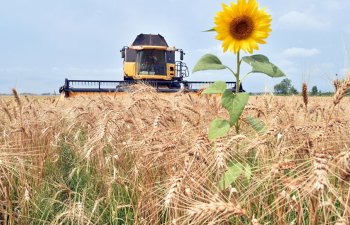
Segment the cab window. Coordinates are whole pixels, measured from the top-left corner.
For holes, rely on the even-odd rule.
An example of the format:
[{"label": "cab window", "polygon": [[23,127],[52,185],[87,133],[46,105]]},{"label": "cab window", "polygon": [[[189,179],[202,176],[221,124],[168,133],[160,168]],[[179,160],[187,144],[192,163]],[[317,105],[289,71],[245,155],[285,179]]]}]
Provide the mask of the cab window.
[{"label": "cab window", "polygon": [[139,68],[139,74],[142,75],[166,75],[166,64],[165,51],[163,50],[153,50],[146,49],[148,50],[143,50],[138,52],[138,58],[140,67]]}]

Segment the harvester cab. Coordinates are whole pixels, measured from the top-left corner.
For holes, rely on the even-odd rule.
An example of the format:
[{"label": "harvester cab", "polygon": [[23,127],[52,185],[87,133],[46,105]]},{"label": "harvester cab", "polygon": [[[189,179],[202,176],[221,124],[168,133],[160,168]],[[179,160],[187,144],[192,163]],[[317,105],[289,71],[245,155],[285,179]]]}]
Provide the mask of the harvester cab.
[{"label": "harvester cab", "polygon": [[[174,47],[169,47],[163,36],[151,34],[139,34],[130,46],[125,46],[120,50],[123,61],[123,80],[73,80],[65,79],[64,85],[60,87],[59,91],[66,97],[72,96],[83,93],[97,93],[102,92],[107,93],[124,92],[129,91],[129,86],[136,83],[144,83],[153,86],[159,92],[176,92],[180,90],[191,92],[203,89],[213,83],[209,81],[187,81],[183,79],[189,75],[188,67],[183,61],[185,53],[182,49],[178,49]],[[226,82],[228,89],[235,90],[236,82]],[[179,53],[179,61],[176,61],[175,53]]]},{"label": "harvester cab", "polygon": [[[182,61],[185,54],[183,50],[173,47],[169,47],[164,37],[160,35],[144,34],[139,34],[129,48],[124,46],[121,50],[121,55],[124,60],[123,64],[124,76],[124,80],[132,80],[155,81],[182,81],[185,76],[186,78],[189,74],[186,64]],[[175,53],[180,52],[180,61],[175,61]],[[168,82],[170,84],[177,82]]]}]

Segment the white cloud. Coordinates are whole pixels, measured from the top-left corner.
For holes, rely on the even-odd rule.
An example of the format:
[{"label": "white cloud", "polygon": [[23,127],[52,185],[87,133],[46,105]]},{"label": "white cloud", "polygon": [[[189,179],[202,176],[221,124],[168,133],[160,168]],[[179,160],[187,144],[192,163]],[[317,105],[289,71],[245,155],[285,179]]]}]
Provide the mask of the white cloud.
[{"label": "white cloud", "polygon": [[8,73],[21,72],[32,72],[36,69],[32,68],[20,67],[8,67],[6,68],[0,68],[0,72]]},{"label": "white cloud", "polygon": [[98,68],[74,67],[69,67],[61,70],[67,71],[71,73],[84,74],[105,74],[114,73],[116,74],[122,72],[122,68]]},{"label": "white cloud", "polygon": [[304,48],[300,48],[294,47],[293,48],[289,48],[284,50],[282,53],[283,56],[287,58],[294,57],[308,57],[316,55],[320,53],[320,51],[318,49],[314,48],[308,49]]},{"label": "white cloud", "polygon": [[350,74],[350,67],[345,67],[340,69],[340,75],[342,76],[346,76],[344,78]]},{"label": "white cloud", "polygon": [[223,54],[223,50],[221,46],[221,44],[217,44],[217,45],[206,48],[203,48],[195,49],[194,52],[199,52],[197,53],[205,54],[209,53],[217,55]]},{"label": "white cloud", "polygon": [[328,0],[326,1],[320,1],[319,3],[320,5],[321,3],[325,10],[338,12],[345,9],[349,7],[349,1],[347,0]]},{"label": "white cloud", "polygon": [[285,29],[300,30],[319,30],[326,29],[331,26],[329,21],[323,21],[316,18],[309,14],[298,11],[291,11],[279,18],[278,23],[279,21],[279,25]]}]

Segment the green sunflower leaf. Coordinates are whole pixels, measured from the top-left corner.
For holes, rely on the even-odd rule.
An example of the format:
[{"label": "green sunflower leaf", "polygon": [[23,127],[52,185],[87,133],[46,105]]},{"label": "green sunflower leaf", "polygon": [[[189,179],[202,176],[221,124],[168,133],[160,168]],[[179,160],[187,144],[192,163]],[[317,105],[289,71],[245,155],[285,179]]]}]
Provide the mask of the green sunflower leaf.
[{"label": "green sunflower leaf", "polygon": [[247,183],[249,183],[252,175],[252,171],[250,165],[248,164],[247,163],[244,167],[244,173]]},{"label": "green sunflower leaf", "polygon": [[262,73],[267,75],[271,77],[282,77],[286,75],[277,67],[277,66],[270,62],[268,58],[266,56],[259,54],[257,55],[248,56],[242,57],[242,59],[243,61],[252,66],[253,70],[250,72],[255,73]]},{"label": "green sunflower leaf", "polygon": [[231,92],[233,91],[227,90],[226,89],[222,96],[222,106],[229,112],[230,118],[230,125],[232,125],[236,123],[243,112],[244,108],[247,103],[249,98],[249,94],[247,93],[241,93],[235,94]]},{"label": "green sunflower leaf", "polygon": [[237,163],[231,165],[221,178],[219,182],[219,186],[221,190],[225,190],[226,189],[241,175],[244,170],[244,169],[241,164]]},{"label": "green sunflower leaf", "polygon": [[216,56],[212,54],[205,54],[207,55],[202,56],[193,68],[192,73],[199,71],[208,70],[217,70],[226,69],[226,66],[221,63],[220,59]]},{"label": "green sunflower leaf", "polygon": [[217,138],[225,136],[229,131],[230,129],[230,125],[229,121],[219,118],[215,118],[211,123],[209,127],[209,132],[208,136],[209,140],[213,140]]},{"label": "green sunflower leaf", "polygon": [[250,116],[249,116],[246,118],[248,122],[251,126],[258,134],[262,134],[262,133],[266,132],[267,128],[267,125],[266,127],[265,123],[258,119]]},{"label": "green sunflower leaf", "polygon": [[226,91],[227,85],[226,87],[226,82],[222,81],[217,81],[215,82],[205,89],[202,93],[205,94],[220,94],[224,93],[225,89]]},{"label": "green sunflower leaf", "polygon": [[202,32],[211,32],[215,31],[215,28],[213,28],[209,29]]}]

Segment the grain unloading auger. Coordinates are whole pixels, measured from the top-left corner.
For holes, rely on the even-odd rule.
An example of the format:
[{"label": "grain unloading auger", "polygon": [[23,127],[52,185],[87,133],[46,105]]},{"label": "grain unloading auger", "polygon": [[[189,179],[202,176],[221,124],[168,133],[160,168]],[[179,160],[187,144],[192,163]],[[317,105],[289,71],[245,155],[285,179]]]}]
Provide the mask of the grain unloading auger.
[{"label": "grain unloading auger", "polygon": [[[139,34],[130,47],[125,46],[121,50],[121,56],[124,60],[123,62],[124,80],[119,81],[105,80],[72,80],[66,79],[64,84],[58,91],[68,97],[73,94],[84,93],[90,93],[107,92],[111,93],[116,92],[125,92],[129,90],[130,85],[138,83],[144,83],[152,86],[159,92],[176,92],[182,89],[189,92],[195,92],[208,86],[214,82],[198,81],[187,81],[183,79],[189,75],[188,68],[183,61],[184,55],[185,54],[182,49],[178,49],[174,47],[169,47],[163,36],[159,35],[145,34]],[[235,90],[235,82],[226,82],[229,89]],[[180,61],[175,61],[175,54],[176,52],[180,53]]]}]

